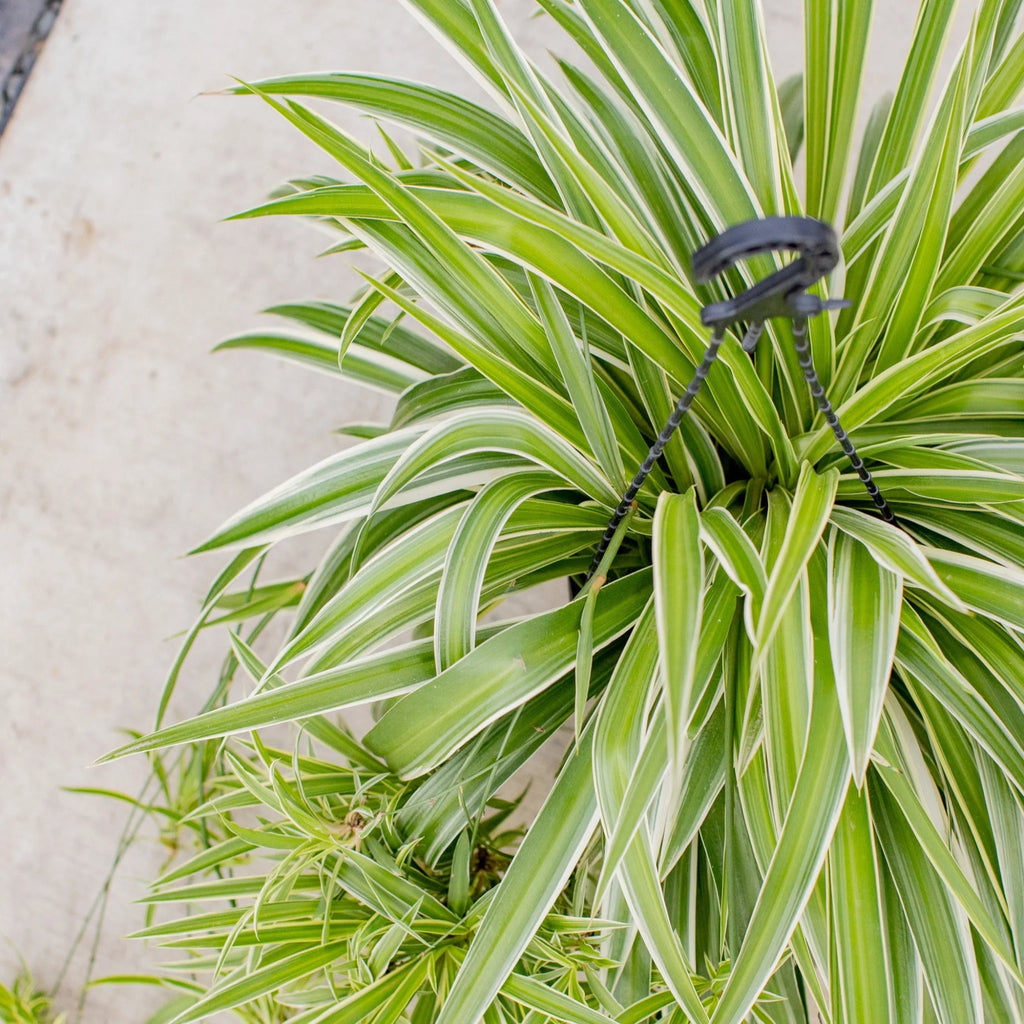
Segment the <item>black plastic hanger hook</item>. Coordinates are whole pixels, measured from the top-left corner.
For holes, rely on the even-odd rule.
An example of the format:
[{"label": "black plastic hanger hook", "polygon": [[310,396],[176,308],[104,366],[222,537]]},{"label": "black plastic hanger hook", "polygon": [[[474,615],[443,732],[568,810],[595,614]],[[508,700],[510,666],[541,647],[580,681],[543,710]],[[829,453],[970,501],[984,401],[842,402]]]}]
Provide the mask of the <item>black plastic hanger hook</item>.
[{"label": "black plastic hanger hook", "polygon": [[[742,223],[731,227],[710,241],[692,256],[692,268],[697,283],[705,283],[729,269],[742,260],[770,252],[793,251],[799,255],[791,263],[732,298],[706,305],[701,312],[701,321],[706,326],[723,328],[739,322],[758,326],[768,319],[810,317],[825,311],[850,306],[848,301],[840,299],[824,300],[806,293],[808,289],[834,269],[839,260],[839,246],[834,230],[825,222],[811,218],[791,216],[776,216]],[[743,347],[750,352],[760,334],[759,328],[751,340],[749,336]]]}]

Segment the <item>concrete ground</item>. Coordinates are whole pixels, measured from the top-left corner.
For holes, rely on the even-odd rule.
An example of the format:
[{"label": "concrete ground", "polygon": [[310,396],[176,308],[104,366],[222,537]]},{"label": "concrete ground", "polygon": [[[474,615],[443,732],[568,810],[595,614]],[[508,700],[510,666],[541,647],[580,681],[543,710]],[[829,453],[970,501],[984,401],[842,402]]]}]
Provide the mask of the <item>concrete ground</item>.
[{"label": "concrete ground", "polygon": [[[95,770],[86,766],[119,741],[119,727],[146,728],[176,646],[164,638],[188,626],[222,557],[178,558],[234,510],[293,473],[337,449],[333,427],[348,419],[383,419],[387,405],[375,396],[255,355],[207,353],[217,340],[260,323],[255,311],[284,299],[346,299],[354,281],[339,259],[315,261],[321,239],[295,222],[218,223],[291,175],[331,170],[325,157],[254,100],[197,96],[226,84],[226,73],[252,78],[321,68],[390,72],[473,93],[476,87],[396,1],[181,0],[173,5],[112,0],[67,0],[0,144],[0,831],[0,939],[0,981],[10,977],[19,950],[44,988],[56,983],[64,955],[108,870],[123,816],[111,802],[61,791],[69,786],[136,788],[144,766],[136,761]],[[162,857],[157,844],[147,840],[129,856],[112,891],[108,925],[96,954],[96,975],[145,971],[153,953],[118,938],[140,924],[137,898]],[[884,44],[873,64],[872,92],[892,85],[917,4],[904,0],[885,6]],[[154,995],[143,989],[96,989],[83,1021],[142,1021]],[[769,3],[771,37],[780,73],[794,69],[800,54],[800,0]],[[222,650],[219,642],[198,649],[175,711],[185,715],[211,684]],[[526,19],[530,0],[503,0],[501,10],[536,52],[553,36],[550,23]],[[60,1000],[72,1007],[85,965],[80,957],[65,978]],[[369,139],[372,126],[336,111],[335,116]],[[304,567],[316,545],[297,545],[289,556]]]}]

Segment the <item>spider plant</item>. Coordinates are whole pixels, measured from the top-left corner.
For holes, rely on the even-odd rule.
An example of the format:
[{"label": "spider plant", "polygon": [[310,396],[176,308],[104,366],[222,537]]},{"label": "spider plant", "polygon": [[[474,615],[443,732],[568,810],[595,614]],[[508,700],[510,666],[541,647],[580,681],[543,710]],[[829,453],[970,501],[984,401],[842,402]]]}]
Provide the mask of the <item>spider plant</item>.
[{"label": "spider plant", "polygon": [[[160,721],[114,755],[214,742],[205,789],[188,819],[209,823],[209,840],[154,887],[154,903],[184,902],[184,914],[145,932],[188,954],[179,1024],[231,1007],[245,1020],[428,1022],[934,1022],[962,1024],[1024,1020],[1024,110],[1014,105],[1024,83],[1020,0],[980,0],[965,41],[950,43],[952,4],[923,1],[898,89],[875,106],[856,140],[872,3],[807,0],[804,75],[777,84],[766,53],[763,13],[755,0],[536,0],[568,40],[557,66],[541,68],[515,44],[493,0],[404,0],[488,90],[488,106],[425,85],[369,74],[314,74],[239,84],[338,161],[339,177],[295,180],[240,217],[301,216],[332,233],[331,253],[369,252],[377,263],[351,302],[300,301],[267,311],[291,326],[239,335],[220,347],[266,351],[396,396],[391,422],[343,427],[353,442],[234,515],[197,550],[234,552],[209,593],[195,629],[287,615],[287,639],[259,649],[233,632],[231,657],[252,677],[253,692],[177,724]],[[593,580],[585,572],[613,508],[702,357],[701,305],[736,292],[781,264],[762,256],[714,287],[694,284],[689,255],[727,225],[768,214],[807,214],[836,224],[844,257],[821,294],[848,297],[850,309],[809,322],[814,366],[898,521],[881,522],[805,387],[787,322],[770,322],[753,359],[733,333]],[[521,838],[508,828],[502,788],[562,724],[571,723],[562,769]],[[326,539],[323,557],[308,576],[265,584],[254,576],[269,548],[314,530]],[[384,142],[375,153],[307,105],[334,100],[380,121]],[[502,600],[551,580],[571,580],[555,607],[502,619]],[[357,741],[334,715],[362,704],[375,708],[375,725]],[[277,750],[260,730],[295,724],[295,748]]]},{"label": "spider plant", "polygon": [[22,963],[20,970],[10,987],[0,984],[0,1023],[5,1024],[64,1024],[65,1018],[63,1014],[58,1016],[52,1014],[50,998],[38,990],[30,974]]}]

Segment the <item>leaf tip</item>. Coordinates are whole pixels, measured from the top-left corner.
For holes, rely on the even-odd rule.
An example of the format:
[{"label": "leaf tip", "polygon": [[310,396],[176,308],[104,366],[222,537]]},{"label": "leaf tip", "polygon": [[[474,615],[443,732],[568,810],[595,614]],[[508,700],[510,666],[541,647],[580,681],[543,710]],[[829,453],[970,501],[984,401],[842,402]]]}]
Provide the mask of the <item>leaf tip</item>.
[{"label": "leaf tip", "polygon": [[130,748],[135,744],[131,744],[114,749],[103,755],[91,762],[88,766],[92,768],[101,766],[119,759],[131,752]]}]

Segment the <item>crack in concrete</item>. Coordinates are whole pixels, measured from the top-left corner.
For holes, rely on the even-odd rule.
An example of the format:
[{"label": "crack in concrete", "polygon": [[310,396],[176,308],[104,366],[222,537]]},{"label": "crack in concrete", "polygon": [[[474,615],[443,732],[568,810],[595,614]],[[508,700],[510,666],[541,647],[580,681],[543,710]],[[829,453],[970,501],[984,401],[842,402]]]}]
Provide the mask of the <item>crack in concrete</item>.
[{"label": "crack in concrete", "polygon": [[12,114],[15,106],[35,62],[55,22],[63,0],[45,0],[26,37],[10,69],[0,82],[0,133],[2,133]]}]

